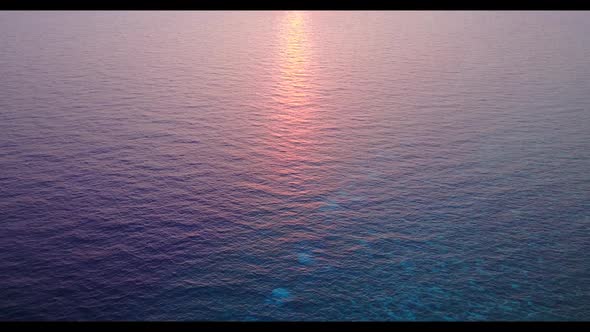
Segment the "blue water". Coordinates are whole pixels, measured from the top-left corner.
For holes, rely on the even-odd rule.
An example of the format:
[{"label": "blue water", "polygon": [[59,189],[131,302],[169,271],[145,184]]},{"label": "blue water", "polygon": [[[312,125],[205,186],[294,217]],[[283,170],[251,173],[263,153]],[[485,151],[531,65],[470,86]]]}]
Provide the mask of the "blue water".
[{"label": "blue water", "polygon": [[484,320],[590,320],[590,70],[590,12],[425,12],[0,12],[0,320]]}]

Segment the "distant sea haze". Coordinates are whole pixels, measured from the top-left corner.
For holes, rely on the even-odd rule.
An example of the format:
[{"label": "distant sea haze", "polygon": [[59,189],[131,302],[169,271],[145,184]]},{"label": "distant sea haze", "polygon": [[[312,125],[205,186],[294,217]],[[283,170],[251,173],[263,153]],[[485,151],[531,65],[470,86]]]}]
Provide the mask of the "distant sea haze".
[{"label": "distant sea haze", "polygon": [[586,12],[353,12],[306,11],[128,12],[6,12],[0,14],[0,320],[106,320],[353,321],[590,320],[590,14]]}]

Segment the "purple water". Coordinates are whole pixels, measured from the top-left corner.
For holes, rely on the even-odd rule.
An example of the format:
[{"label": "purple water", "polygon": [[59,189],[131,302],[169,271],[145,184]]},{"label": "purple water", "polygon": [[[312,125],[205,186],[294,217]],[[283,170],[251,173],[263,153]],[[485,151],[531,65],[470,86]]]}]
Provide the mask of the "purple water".
[{"label": "purple water", "polygon": [[0,320],[586,320],[590,319],[590,69],[590,12],[148,12],[0,12]]}]

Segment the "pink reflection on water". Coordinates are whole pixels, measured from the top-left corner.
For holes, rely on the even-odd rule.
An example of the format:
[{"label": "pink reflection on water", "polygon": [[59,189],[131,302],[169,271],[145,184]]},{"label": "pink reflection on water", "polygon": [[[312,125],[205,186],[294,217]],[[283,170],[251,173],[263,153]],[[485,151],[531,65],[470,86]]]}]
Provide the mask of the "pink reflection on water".
[{"label": "pink reflection on water", "polygon": [[[266,121],[267,133],[262,140],[267,158],[264,166],[267,170],[265,177],[273,187],[263,189],[293,198],[300,198],[307,195],[316,194],[321,180],[322,156],[319,135],[318,106],[318,93],[313,81],[313,73],[312,40],[310,34],[311,14],[304,12],[286,12],[278,22],[276,47],[271,89],[267,103]],[[318,203],[307,202],[302,204],[309,208],[315,207]]]}]

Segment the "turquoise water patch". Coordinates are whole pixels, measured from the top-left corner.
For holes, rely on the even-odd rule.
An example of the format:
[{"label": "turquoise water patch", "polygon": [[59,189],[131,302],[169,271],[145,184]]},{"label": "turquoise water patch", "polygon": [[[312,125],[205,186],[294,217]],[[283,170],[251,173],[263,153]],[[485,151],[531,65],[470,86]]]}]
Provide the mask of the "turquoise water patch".
[{"label": "turquoise water patch", "polygon": [[279,304],[277,305],[283,304],[291,299],[291,293],[288,289],[284,288],[277,288],[273,289],[269,298],[266,302],[273,304]]},{"label": "turquoise water patch", "polygon": [[310,265],[314,263],[314,261],[313,256],[309,253],[300,253],[296,256],[298,257],[298,262],[301,264],[306,265]]}]

